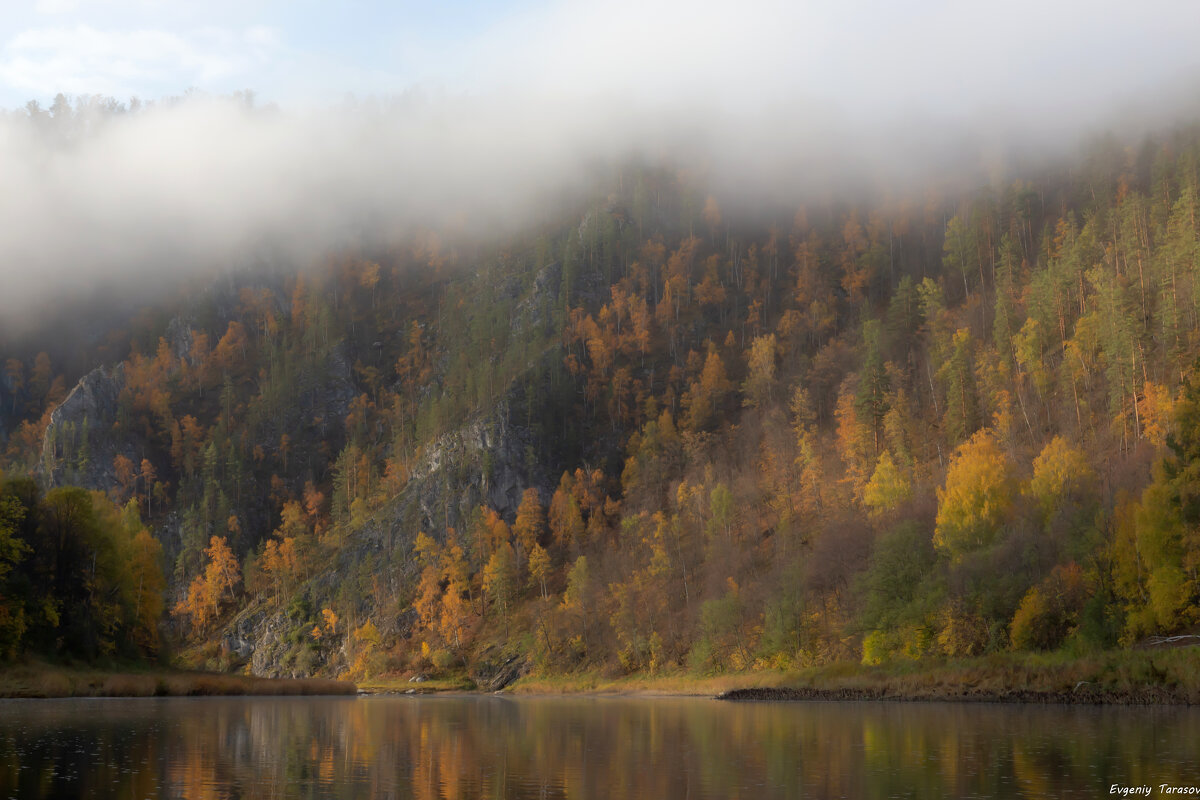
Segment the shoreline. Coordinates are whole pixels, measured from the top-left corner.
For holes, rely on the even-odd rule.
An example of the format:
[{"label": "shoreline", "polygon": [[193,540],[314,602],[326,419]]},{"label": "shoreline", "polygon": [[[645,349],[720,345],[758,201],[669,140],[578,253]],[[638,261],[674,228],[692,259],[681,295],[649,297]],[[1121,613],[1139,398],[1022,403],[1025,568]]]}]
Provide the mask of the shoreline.
[{"label": "shoreline", "polygon": [[32,663],[9,666],[0,670],[0,699],[125,698],[154,697],[255,696],[352,696],[358,692],[354,683],[326,679],[274,679],[251,676],[167,669],[133,668],[127,671],[98,668],[81,668]]},{"label": "shoreline", "polygon": [[1086,686],[1069,691],[1045,691],[1015,688],[998,691],[965,690],[960,692],[893,694],[883,690],[861,689],[782,688],[766,689],[762,688],[734,689],[716,696],[715,700],[738,703],[779,702],[876,702],[921,703],[931,702],[1040,705],[1177,706],[1191,706],[1200,704],[1190,697],[1177,694],[1166,688],[1147,686],[1127,691],[1113,692]]},{"label": "shoreline", "polygon": [[338,695],[373,696],[420,696],[437,694],[526,696],[637,697],[698,697],[736,702],[875,701],[912,702],[968,702],[1079,705],[1200,705],[1200,645],[1179,648],[1112,651],[1084,656],[1002,653],[956,660],[904,661],[878,666],[841,663],[790,671],[768,670],[710,675],[683,671],[615,676],[597,671],[552,675],[528,675],[495,692],[480,688],[464,672],[412,680],[410,674],[385,676],[354,683],[324,679],[274,679],[240,675],[132,667],[127,671],[27,663],[0,669],[0,698]]},{"label": "shoreline", "polygon": [[1109,651],[1086,655],[999,653],[969,658],[920,661],[900,661],[868,667],[857,663],[840,663],[789,671],[765,671],[708,676],[680,673],[657,676],[632,676],[610,679],[594,675],[522,678],[506,690],[516,694],[562,695],[566,694],[706,696],[733,702],[878,701],[909,702],[970,702],[1075,705],[1200,705],[1200,646]]}]

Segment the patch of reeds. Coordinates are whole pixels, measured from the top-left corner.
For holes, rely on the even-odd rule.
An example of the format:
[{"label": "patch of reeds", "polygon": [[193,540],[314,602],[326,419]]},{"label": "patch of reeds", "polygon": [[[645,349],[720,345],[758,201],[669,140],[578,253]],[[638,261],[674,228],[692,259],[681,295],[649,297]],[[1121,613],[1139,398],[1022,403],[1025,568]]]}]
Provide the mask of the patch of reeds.
[{"label": "patch of reeds", "polygon": [[246,676],[193,672],[103,672],[42,665],[23,665],[0,670],[0,697],[19,698],[193,696],[225,696],[248,695],[272,696],[311,695],[353,695],[358,691],[354,683],[321,679],[272,679]]}]

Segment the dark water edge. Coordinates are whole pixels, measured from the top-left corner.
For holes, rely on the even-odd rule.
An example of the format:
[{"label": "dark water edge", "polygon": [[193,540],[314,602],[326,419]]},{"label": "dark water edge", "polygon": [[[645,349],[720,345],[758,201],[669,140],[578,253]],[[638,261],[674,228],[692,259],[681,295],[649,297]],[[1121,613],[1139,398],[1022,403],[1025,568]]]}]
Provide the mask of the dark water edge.
[{"label": "dark water edge", "polygon": [[757,687],[729,690],[716,696],[716,700],[735,702],[772,702],[839,701],[985,703],[998,704],[1153,706],[1196,706],[1192,695],[1166,687],[1144,686],[1118,690],[1082,684],[1070,690],[1046,691],[1013,688],[999,689],[951,689],[899,691],[881,687],[847,688],[780,687],[776,688]]},{"label": "dark water edge", "polygon": [[458,694],[454,696],[0,700],[0,798],[225,798],[290,797],[479,798],[693,798],[1092,797],[1109,794],[1111,786],[1200,786],[1200,709],[1045,706],[970,703],[790,702],[720,703],[705,699],[607,697],[520,698]]}]

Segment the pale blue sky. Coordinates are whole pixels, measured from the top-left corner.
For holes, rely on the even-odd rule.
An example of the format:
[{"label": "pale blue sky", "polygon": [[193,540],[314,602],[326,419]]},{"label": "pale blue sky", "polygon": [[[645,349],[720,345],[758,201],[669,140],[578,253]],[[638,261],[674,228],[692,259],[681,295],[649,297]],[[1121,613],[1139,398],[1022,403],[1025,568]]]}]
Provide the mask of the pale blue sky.
[{"label": "pale blue sky", "polygon": [[191,87],[218,94],[251,87],[267,99],[326,98],[351,93],[397,93],[412,85],[454,83],[464,78],[448,54],[518,13],[535,12],[539,0],[502,3],[489,0],[444,0],[440,2],[357,0],[324,3],[313,0],[214,0],[183,2],[169,0],[38,0],[8,8],[0,28],[0,106],[13,107],[33,98],[45,103],[57,92],[150,98],[181,93]]},{"label": "pale blue sky", "polygon": [[437,2],[367,0],[32,0],[6,3],[0,29],[0,107],[16,107],[31,99],[47,102],[57,92],[151,98],[182,93],[191,86],[215,94],[250,88],[266,101],[325,102],[349,94],[398,94],[415,85],[484,94],[502,87],[571,95],[629,95],[640,102],[700,102],[743,107],[785,105],[798,98],[834,102],[851,114],[865,109],[945,113],[992,108],[1070,114],[1196,76],[1200,68],[1200,4],[1190,0],[1008,0],[1001,4],[952,0],[745,0],[736,3],[695,0],[444,0]]}]

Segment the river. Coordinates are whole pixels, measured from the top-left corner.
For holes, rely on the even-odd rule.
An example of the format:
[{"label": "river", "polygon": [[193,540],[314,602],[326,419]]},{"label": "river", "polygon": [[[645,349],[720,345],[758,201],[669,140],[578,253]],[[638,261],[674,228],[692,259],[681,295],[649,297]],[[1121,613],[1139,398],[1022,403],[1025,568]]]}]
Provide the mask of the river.
[{"label": "river", "polygon": [[511,798],[701,798],[1097,797],[1121,788],[1200,787],[1200,710],[1181,708],[1046,707],[975,704],[849,702],[734,704],[701,699],[616,697],[518,698],[487,696],[431,696],[425,697],[0,700],[0,798]]}]

